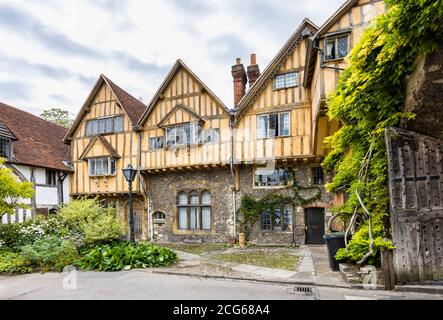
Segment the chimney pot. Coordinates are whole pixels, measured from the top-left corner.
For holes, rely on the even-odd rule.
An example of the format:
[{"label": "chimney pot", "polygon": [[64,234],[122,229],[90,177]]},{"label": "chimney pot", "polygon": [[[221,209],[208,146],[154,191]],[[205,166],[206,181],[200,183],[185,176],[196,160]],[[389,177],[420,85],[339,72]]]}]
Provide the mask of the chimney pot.
[{"label": "chimney pot", "polygon": [[238,105],[239,101],[242,99],[245,94],[246,89],[247,79],[246,71],[243,64],[242,65],[241,60],[242,59],[238,58],[236,60],[236,64],[232,66],[232,68],[231,73],[233,78],[234,94],[234,107]]},{"label": "chimney pot", "polygon": [[251,60],[250,59],[251,63],[249,64],[253,65],[256,65],[257,64],[256,59],[256,55],[257,54],[253,53],[250,58]]},{"label": "chimney pot", "polygon": [[236,64],[239,65],[241,64],[241,58],[236,58]]},{"label": "chimney pot", "polygon": [[256,54],[254,52],[252,55],[251,53],[250,60],[251,64],[247,67],[247,74],[249,82],[249,88],[251,88],[259,77],[260,75],[260,70],[258,65],[257,64]]}]

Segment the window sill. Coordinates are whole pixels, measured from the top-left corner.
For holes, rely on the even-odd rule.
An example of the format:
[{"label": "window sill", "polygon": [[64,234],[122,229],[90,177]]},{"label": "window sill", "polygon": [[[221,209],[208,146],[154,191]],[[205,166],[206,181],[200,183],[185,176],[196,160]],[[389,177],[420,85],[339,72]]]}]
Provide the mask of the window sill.
[{"label": "window sill", "polygon": [[275,139],[280,138],[289,138],[293,136],[291,135],[280,135],[282,136],[266,137],[257,137],[257,140]]},{"label": "window sill", "polygon": [[284,189],[289,187],[289,185],[285,185],[281,186],[253,186],[253,189],[259,190],[262,189]]},{"label": "window sill", "polygon": [[323,63],[326,64],[328,63],[341,62],[346,58],[346,56],[344,57],[332,59],[324,59]]},{"label": "window sill", "polygon": [[293,234],[293,231],[289,230],[261,230],[262,234],[267,233],[274,233],[289,234]]},{"label": "window sill", "polygon": [[295,86],[291,86],[280,88],[273,88],[273,91],[279,91],[287,89],[290,89],[299,87],[302,85],[293,85]]},{"label": "window sill", "polygon": [[115,177],[118,175],[116,174],[113,174],[109,175],[89,175],[90,178],[100,178],[111,177]]}]

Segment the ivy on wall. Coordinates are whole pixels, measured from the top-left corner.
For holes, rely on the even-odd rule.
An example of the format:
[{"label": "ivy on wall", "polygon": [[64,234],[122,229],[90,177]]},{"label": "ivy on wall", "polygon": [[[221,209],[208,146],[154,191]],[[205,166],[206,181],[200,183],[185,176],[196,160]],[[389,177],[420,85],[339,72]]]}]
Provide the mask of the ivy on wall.
[{"label": "ivy on wall", "polygon": [[[370,214],[374,250],[367,262],[378,263],[378,250],[383,247],[392,248],[392,244],[384,239],[388,234],[387,222],[389,215],[389,201],[387,187],[387,157],[384,140],[384,127],[389,126],[399,126],[403,120],[412,119],[414,115],[403,111],[405,97],[407,76],[412,72],[414,62],[418,57],[433,52],[442,38],[443,0],[385,0],[388,9],[385,15],[379,17],[374,24],[366,30],[358,44],[354,48],[349,57],[349,65],[342,75],[336,91],[329,97],[327,114],[330,120],[339,120],[343,125],[334,135],[327,138],[326,143],[330,151],[323,163],[324,168],[334,173],[334,178],[327,186],[327,191],[336,192],[344,187],[351,196],[341,210],[343,218],[348,219],[356,212],[362,222],[348,245],[347,251],[343,249],[338,252],[337,258],[359,261],[370,251],[370,243],[368,215],[364,212],[356,194],[357,188],[365,206]],[[370,149],[371,157],[366,165],[365,178],[361,179],[359,173]]]},{"label": "ivy on wall", "polygon": [[[294,170],[290,169],[293,181],[286,187],[287,190],[291,190],[293,194],[292,196],[286,196],[281,194],[281,189],[270,192],[261,198],[257,198],[247,194],[242,196],[240,206],[238,210],[239,223],[240,229],[248,235],[248,233],[261,216],[264,211],[269,211],[272,219],[276,209],[285,207],[286,205],[301,206],[317,201],[321,198],[322,190],[320,186],[300,186],[294,178],[295,176]],[[305,198],[299,193],[303,191],[311,191],[315,191],[313,195]]]}]

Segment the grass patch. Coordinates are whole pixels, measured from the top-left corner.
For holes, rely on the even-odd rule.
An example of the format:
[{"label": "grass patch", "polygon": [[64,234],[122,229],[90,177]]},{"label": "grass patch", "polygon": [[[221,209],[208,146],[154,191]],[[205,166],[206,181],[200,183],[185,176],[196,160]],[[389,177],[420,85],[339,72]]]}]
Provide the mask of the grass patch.
[{"label": "grass patch", "polygon": [[293,271],[297,271],[297,269],[299,258],[298,256],[287,253],[282,252],[278,253],[273,253],[262,251],[256,251],[252,252],[226,253],[220,254],[214,257],[216,259],[235,263],[246,264],[264,267],[282,269]]},{"label": "grass patch", "polygon": [[202,255],[208,252],[216,250],[220,250],[227,249],[231,247],[229,244],[222,243],[212,244],[193,244],[173,243],[170,243],[166,244],[156,244],[156,245],[168,248],[174,250],[176,250],[186,252],[192,254],[198,255]]}]

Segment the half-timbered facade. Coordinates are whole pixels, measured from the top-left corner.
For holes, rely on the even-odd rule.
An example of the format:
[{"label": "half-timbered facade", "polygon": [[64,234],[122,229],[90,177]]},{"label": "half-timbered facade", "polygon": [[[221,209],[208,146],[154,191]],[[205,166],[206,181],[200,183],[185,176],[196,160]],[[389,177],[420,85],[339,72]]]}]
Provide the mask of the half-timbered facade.
[{"label": "half-timbered facade", "polygon": [[65,145],[62,141],[67,129],[42,119],[29,113],[8,105],[0,103],[0,157],[5,161],[3,165],[10,168],[19,181],[33,182],[34,193],[32,197],[23,201],[29,208],[16,208],[14,214],[10,215],[6,214],[2,216],[1,223],[18,223],[39,215],[47,216],[51,213],[55,213],[61,205],[69,200],[69,174],[72,170],[67,163],[69,159],[69,145]]},{"label": "half-timbered facade", "polygon": [[335,89],[340,73],[346,65],[345,57],[361,36],[365,27],[378,15],[384,12],[384,2],[371,0],[349,0],[320,28],[306,18],[261,74],[255,55],[251,55],[251,63],[246,69],[238,58],[231,71],[234,83],[234,105],[229,109],[180,59],[176,62],[147,106],[125,92],[102,75],[84,105],[73,127],[65,137],[71,144],[72,164],[75,170],[71,180],[71,192],[73,197],[96,195],[105,200],[120,203],[127,217],[128,187],[121,170],[130,164],[138,170],[135,189],[136,238],[143,239],[178,241],[188,240],[225,242],[236,235],[236,215],[242,196],[248,194],[261,197],[272,192],[289,195],[293,192],[287,186],[296,183],[305,189],[300,196],[309,198],[317,190],[321,189],[321,195],[303,206],[276,208],[275,212],[264,212],[250,234],[250,240],[255,242],[322,243],[327,221],[332,214],[330,209],[335,199],[324,191],[323,183],[327,182],[320,165],[327,152],[323,139],[340,128],[338,123],[328,121],[325,115],[326,96]]}]

